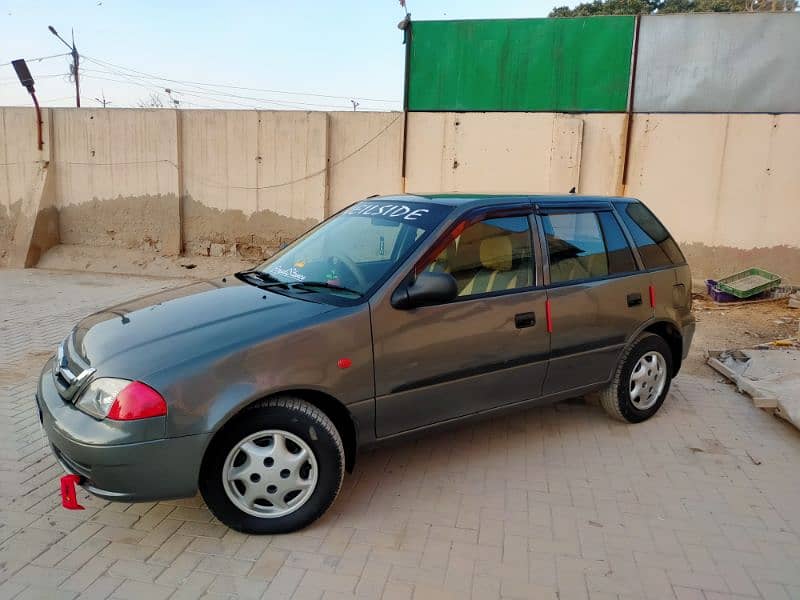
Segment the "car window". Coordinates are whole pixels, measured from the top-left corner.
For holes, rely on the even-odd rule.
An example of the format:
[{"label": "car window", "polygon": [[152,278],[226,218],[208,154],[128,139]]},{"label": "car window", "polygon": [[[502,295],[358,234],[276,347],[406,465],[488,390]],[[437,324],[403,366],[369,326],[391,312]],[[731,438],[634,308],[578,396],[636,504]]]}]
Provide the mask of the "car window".
[{"label": "car window", "polygon": [[469,225],[426,267],[429,271],[450,273],[456,280],[459,296],[463,297],[528,287],[533,282],[533,265],[529,224],[526,215],[488,219]]},{"label": "car window", "polygon": [[685,259],[678,246],[664,227],[647,207],[638,202],[630,203],[618,202],[615,206],[629,231],[639,251],[644,267],[648,269],[664,267],[686,263]]},{"label": "car window", "polygon": [[606,211],[597,213],[601,226],[607,250],[609,274],[619,274],[637,271],[637,267],[632,250],[625,236],[619,223],[613,213]]},{"label": "car window", "polygon": [[609,275],[609,262],[603,235],[597,213],[591,212],[576,212],[543,215],[542,220],[548,251],[551,283],[557,283],[603,277]]},{"label": "car window", "polygon": [[[358,220],[353,219],[344,222],[337,235],[353,238],[353,242],[348,249],[350,258],[357,263],[381,261],[390,259],[395,249],[401,230],[400,223],[391,223],[383,224],[379,222],[373,223],[371,227],[365,228]],[[425,231],[417,228],[414,234]]]}]

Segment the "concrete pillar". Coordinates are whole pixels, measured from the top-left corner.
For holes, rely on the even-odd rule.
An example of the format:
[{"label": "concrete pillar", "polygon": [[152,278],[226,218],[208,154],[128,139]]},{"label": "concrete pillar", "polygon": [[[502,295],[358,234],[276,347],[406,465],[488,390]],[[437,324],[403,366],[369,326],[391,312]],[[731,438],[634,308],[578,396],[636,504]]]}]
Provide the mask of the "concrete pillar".
[{"label": "concrete pillar", "polygon": [[[47,109],[42,109],[42,135],[44,142],[42,150],[38,150],[30,157],[37,157],[33,162],[35,170],[32,177],[26,180],[20,208],[10,241],[7,262],[8,267],[27,268],[35,266],[44,252],[51,247],[59,243],[58,214],[54,204],[52,169],[52,156],[51,111]],[[36,143],[35,117],[32,126],[26,127],[20,145],[24,147]],[[26,119],[30,115],[22,114],[16,116],[15,120]]]}]

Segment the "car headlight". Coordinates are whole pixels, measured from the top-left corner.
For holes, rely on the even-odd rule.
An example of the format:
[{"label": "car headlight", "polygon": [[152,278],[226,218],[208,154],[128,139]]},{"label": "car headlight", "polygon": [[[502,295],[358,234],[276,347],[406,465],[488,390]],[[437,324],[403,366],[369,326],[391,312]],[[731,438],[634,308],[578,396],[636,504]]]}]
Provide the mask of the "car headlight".
[{"label": "car headlight", "polygon": [[82,411],[100,420],[106,419],[117,420],[132,420],[167,415],[166,403],[160,394],[145,384],[141,382],[115,378],[99,378],[92,381],[76,402],[76,407]]},{"label": "car headlight", "polygon": [[109,378],[100,378],[91,382],[76,403],[76,407],[90,415],[98,419],[102,419],[106,418],[119,393],[132,382],[123,379]]}]

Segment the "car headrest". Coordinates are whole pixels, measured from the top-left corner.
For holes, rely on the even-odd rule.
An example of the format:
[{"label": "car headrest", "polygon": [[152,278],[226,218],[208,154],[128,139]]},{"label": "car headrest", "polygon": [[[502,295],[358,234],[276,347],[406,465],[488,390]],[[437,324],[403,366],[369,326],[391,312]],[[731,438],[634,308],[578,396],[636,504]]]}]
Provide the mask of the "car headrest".
[{"label": "car headrest", "polygon": [[494,236],[483,239],[480,244],[480,263],[487,269],[499,271],[508,271],[512,269],[513,265],[513,247],[510,237],[506,235]]}]

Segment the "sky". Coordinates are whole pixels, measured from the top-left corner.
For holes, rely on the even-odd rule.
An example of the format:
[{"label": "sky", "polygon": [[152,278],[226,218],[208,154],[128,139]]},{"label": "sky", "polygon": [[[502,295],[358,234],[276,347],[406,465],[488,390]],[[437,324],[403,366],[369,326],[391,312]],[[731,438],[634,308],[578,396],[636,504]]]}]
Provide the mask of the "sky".
[{"label": "sky", "polygon": [[[41,106],[74,106],[74,85],[68,78],[70,56],[60,56],[39,61],[29,60],[70,51],[46,28],[51,24],[68,42],[73,28],[80,59],[81,106],[99,106],[103,96],[114,107],[136,106],[155,92],[166,105],[170,100],[164,89],[169,88],[181,108],[244,108],[330,110],[353,108],[351,98],[359,103],[357,110],[396,110],[402,107],[404,56],[401,33],[396,26],[406,13],[397,0],[340,0],[331,3],[318,0],[205,1],[105,0],[0,0],[0,105],[31,105],[30,97],[18,81],[9,61],[18,58],[27,58]],[[414,20],[542,17],[563,0],[407,0],[407,7]]]}]

